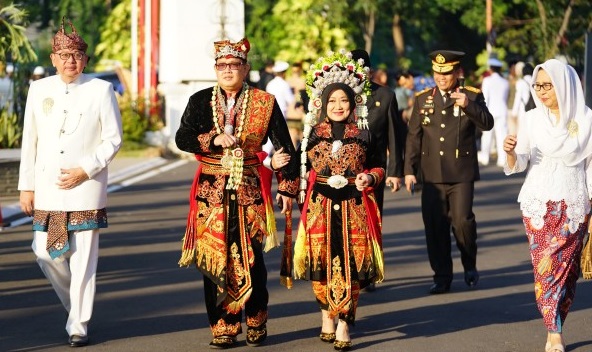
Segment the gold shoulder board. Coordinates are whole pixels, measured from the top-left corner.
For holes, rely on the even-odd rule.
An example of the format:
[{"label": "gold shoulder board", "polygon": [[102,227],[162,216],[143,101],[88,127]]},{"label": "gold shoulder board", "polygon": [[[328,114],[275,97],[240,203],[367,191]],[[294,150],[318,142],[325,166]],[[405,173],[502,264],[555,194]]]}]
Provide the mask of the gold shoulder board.
[{"label": "gold shoulder board", "polygon": [[464,88],[467,90],[478,94],[481,93],[481,90],[478,88],[471,86],[465,86]]},{"label": "gold shoulder board", "polygon": [[430,87],[428,88],[426,88],[423,90],[415,93],[416,98],[417,97],[433,89]]}]

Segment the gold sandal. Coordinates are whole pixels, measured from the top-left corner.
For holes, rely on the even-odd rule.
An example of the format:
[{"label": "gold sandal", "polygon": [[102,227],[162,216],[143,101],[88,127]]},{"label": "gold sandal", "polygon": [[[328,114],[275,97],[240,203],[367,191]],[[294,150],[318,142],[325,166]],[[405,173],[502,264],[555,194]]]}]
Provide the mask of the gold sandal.
[{"label": "gold sandal", "polygon": [[334,343],[334,349],[338,351],[349,351],[352,347],[353,345],[351,341],[343,341],[335,340]]},{"label": "gold sandal", "polygon": [[334,333],[329,333],[321,332],[319,338],[324,342],[332,343],[334,342],[336,338],[336,334],[333,332]]}]

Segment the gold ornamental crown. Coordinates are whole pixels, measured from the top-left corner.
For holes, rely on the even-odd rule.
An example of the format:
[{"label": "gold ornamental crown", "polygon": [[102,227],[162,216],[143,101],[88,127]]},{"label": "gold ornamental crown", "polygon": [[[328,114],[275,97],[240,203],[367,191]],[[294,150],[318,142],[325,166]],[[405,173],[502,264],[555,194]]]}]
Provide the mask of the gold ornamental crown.
[{"label": "gold ornamental crown", "polygon": [[236,57],[247,61],[247,55],[250,49],[250,44],[247,38],[242,38],[239,42],[233,43],[228,40],[218,41],[214,43],[215,57],[216,60],[223,57],[226,58],[232,57]]}]

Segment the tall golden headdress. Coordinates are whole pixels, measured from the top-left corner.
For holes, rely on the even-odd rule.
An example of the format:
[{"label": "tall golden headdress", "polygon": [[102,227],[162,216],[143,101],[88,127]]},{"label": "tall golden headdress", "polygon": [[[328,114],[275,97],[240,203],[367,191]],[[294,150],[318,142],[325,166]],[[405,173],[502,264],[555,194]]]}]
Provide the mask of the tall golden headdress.
[{"label": "tall golden headdress", "polygon": [[301,144],[300,190],[299,197],[299,203],[304,202],[305,193],[307,188],[306,171],[306,163],[307,161],[306,150],[308,139],[314,125],[319,121],[322,104],[321,97],[324,89],[331,83],[343,83],[351,87],[355,94],[355,98],[356,106],[354,112],[357,122],[359,128],[368,128],[368,123],[366,119],[368,112],[366,105],[367,97],[370,93],[369,68],[365,67],[363,58],[356,61],[352,58],[352,53],[343,49],[338,52],[330,52],[324,57],[320,57],[315,63],[310,66],[306,76],[307,92],[310,98],[307,114],[304,123],[303,138]]}]

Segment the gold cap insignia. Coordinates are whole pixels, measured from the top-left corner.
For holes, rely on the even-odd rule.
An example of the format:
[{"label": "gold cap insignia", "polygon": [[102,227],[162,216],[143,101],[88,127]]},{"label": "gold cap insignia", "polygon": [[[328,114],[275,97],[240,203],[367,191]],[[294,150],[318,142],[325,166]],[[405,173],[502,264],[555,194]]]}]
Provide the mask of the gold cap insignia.
[{"label": "gold cap insignia", "polygon": [[440,64],[442,64],[446,62],[446,61],[445,57],[441,54],[438,54],[435,59],[436,62]]}]

